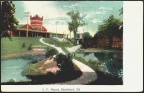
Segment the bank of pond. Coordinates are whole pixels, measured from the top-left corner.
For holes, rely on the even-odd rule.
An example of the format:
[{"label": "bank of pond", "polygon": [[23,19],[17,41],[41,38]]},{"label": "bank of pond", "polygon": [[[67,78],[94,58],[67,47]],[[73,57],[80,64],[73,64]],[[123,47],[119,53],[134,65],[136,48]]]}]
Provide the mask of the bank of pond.
[{"label": "bank of pond", "polygon": [[[69,64],[71,65],[67,64],[60,66],[59,66],[56,64],[60,69],[63,69],[62,71],[58,71],[55,73],[53,73],[51,72],[38,75],[34,75],[30,74],[32,72],[28,72],[32,70],[28,70],[27,72],[29,74],[23,74],[24,71],[26,67],[31,66],[31,67],[38,63],[39,61],[39,64],[44,64],[44,62],[49,58],[46,58],[45,54],[36,54],[34,55],[27,55],[11,58],[5,59],[1,59],[1,84],[7,85],[8,84],[16,85],[38,84],[50,84],[64,82],[73,80],[79,78],[82,74],[82,73],[79,68],[75,65]],[[64,55],[58,56],[60,58],[56,59],[60,61],[59,64],[63,64],[61,63],[69,59],[68,58],[72,59],[75,55],[78,58],[83,58],[85,61],[86,62],[96,67],[98,67],[98,69],[93,69],[95,70],[97,75],[98,75],[98,79],[94,81],[89,83],[91,85],[119,85],[123,84],[123,61],[121,57],[119,55],[119,53],[107,52],[108,53],[102,52],[97,52],[93,53],[89,52],[86,53],[82,52],[77,52],[73,57],[65,56]],[[68,69],[72,67],[74,69]],[[69,65],[69,67],[65,66],[68,65]],[[49,66],[49,64],[46,65]],[[37,70],[36,68],[35,72]],[[100,69],[99,67],[100,65]]]}]

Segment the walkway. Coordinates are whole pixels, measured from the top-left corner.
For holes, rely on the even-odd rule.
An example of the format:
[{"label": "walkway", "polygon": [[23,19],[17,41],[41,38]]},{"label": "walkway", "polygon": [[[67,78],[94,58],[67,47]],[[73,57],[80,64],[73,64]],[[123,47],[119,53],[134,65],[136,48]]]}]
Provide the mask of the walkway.
[{"label": "walkway", "polygon": [[[82,72],[82,75],[78,78],[74,80],[60,83],[55,83],[53,84],[62,85],[67,85],[65,84],[72,85],[81,85],[88,84],[88,83],[93,81],[97,79],[97,75],[94,70],[89,67],[81,62],[75,59],[73,59],[74,64],[75,64],[79,67]],[[48,43],[46,43],[42,40],[44,39],[42,37],[39,41],[44,44],[49,46],[53,47],[59,51],[59,53],[67,54],[59,47],[54,46],[56,45],[52,45]]]}]

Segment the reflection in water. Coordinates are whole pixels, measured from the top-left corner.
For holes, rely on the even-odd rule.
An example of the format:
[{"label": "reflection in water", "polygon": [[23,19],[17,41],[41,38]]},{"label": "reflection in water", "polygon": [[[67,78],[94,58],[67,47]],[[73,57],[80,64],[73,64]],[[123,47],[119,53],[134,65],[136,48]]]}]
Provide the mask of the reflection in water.
[{"label": "reflection in water", "polygon": [[113,52],[97,52],[95,53],[77,53],[77,56],[81,56],[82,57],[86,60],[87,60],[87,62],[90,60],[97,61],[95,60],[100,60],[101,63],[102,61],[102,66],[105,72],[106,72],[114,76],[116,76],[122,78],[123,76],[123,66],[122,59],[122,55],[120,56],[117,54]]},{"label": "reflection in water", "polygon": [[26,66],[31,63],[34,62],[36,62],[43,59],[45,56],[43,55],[30,55],[28,56],[18,57],[10,59],[1,60],[1,82],[9,82],[10,80],[17,81],[25,81],[29,80],[27,77],[21,74],[23,70],[25,67]]}]

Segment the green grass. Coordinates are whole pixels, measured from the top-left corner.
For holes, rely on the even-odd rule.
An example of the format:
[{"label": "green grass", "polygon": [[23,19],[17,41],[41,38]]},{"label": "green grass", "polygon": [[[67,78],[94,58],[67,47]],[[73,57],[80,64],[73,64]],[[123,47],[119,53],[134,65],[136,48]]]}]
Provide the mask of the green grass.
[{"label": "green grass", "polygon": [[[17,53],[28,52],[28,47],[31,43],[33,47],[34,46],[36,45],[37,47],[37,45],[46,46],[44,45],[40,42],[39,41],[40,37],[12,37],[12,41],[9,40],[11,39],[5,38],[1,38],[1,56],[12,54]],[[23,43],[25,43],[26,47],[22,47]]]},{"label": "green grass", "polygon": [[71,47],[75,45],[70,42],[71,41],[63,42],[58,42],[54,40],[51,38],[46,38],[43,40],[47,43],[48,43],[59,46],[60,47]]},{"label": "green grass", "polygon": [[21,73],[24,75],[35,75],[33,76],[38,75],[44,75],[46,73],[42,70],[39,70],[38,67],[35,66],[38,64],[31,64],[26,67],[25,68],[23,72]]},{"label": "green grass", "polygon": [[61,47],[62,50],[67,54],[71,53],[64,47]]},{"label": "green grass", "polygon": [[100,61],[86,61],[83,57],[79,57],[75,56],[74,58],[78,60],[91,68],[96,71],[99,71],[105,73],[105,72],[102,66]]},{"label": "green grass", "polygon": [[43,40],[47,43],[54,44],[52,45],[57,45],[57,46],[62,48],[63,51],[67,54],[71,53],[64,47],[73,47],[75,45],[68,40],[68,42],[57,42],[51,38],[46,38]]}]

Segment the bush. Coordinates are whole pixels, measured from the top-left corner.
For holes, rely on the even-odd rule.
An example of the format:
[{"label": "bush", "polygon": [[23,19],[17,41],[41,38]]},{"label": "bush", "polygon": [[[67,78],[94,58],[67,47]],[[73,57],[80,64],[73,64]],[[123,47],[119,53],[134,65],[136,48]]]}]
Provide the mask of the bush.
[{"label": "bush", "polygon": [[32,48],[32,43],[28,46],[28,50],[31,50]]},{"label": "bush", "polygon": [[10,82],[16,82],[16,80],[14,79],[10,79],[9,83]]},{"label": "bush", "polygon": [[22,48],[26,47],[26,44],[24,42],[22,45]]},{"label": "bush", "polygon": [[65,55],[61,53],[57,55],[56,58],[57,64],[60,69],[61,67],[61,71],[66,72],[64,71],[68,72],[70,72],[74,69],[73,68],[74,65],[72,61],[72,56],[70,54],[66,55]]},{"label": "bush", "polygon": [[104,69],[102,65],[102,62],[98,61],[96,61],[94,66],[96,66],[96,70],[99,71],[105,72],[104,71]]},{"label": "bush", "polygon": [[50,49],[52,50],[48,50],[45,54],[46,59],[48,57],[50,57],[58,53],[57,52],[55,49]]},{"label": "bush", "polygon": [[49,47],[46,47],[46,51],[50,50]]}]

